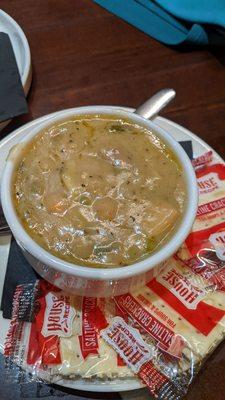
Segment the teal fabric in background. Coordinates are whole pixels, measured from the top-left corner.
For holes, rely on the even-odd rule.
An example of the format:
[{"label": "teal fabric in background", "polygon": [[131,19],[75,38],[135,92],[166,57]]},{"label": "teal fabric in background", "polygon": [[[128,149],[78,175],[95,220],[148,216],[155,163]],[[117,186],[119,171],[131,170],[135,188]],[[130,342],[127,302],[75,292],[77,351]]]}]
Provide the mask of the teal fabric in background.
[{"label": "teal fabric in background", "polygon": [[94,0],[95,2],[129,23],[133,25],[155,39],[165,44],[173,46],[188,44],[195,45],[216,45],[225,46],[225,0],[157,0],[153,1],[149,0]]},{"label": "teal fabric in background", "polygon": [[156,3],[160,5],[169,12],[175,16],[191,22],[203,23],[216,24],[225,28],[225,0],[156,0]]}]

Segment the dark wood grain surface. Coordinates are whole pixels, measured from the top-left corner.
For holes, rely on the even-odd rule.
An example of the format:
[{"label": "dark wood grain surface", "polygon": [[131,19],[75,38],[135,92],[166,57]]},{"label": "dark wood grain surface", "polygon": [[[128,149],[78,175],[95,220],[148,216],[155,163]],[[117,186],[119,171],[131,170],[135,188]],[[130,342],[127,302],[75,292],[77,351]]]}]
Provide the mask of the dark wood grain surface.
[{"label": "dark wood grain surface", "polygon": [[[107,12],[89,0],[0,0],[0,7],[18,21],[23,28],[30,43],[33,68],[33,82],[28,98],[30,111],[28,115],[17,118],[0,134],[2,138],[14,129],[31,120],[48,113],[62,109],[76,106],[102,104],[122,105],[136,107],[153,93],[164,87],[173,87],[177,92],[177,99],[163,112],[164,116],[188,128],[210,144],[221,156],[225,157],[225,51],[221,49],[176,50],[166,47],[150,38],[141,32]],[[121,394],[97,394],[74,392],[68,389],[56,388],[46,385],[33,383],[20,385],[15,382],[5,383],[2,374],[0,380],[0,399],[8,400],[45,398],[46,399],[58,398],[73,399],[113,399],[144,400],[150,397],[144,391]],[[222,344],[216,352],[207,362],[190,389],[185,400],[225,400],[225,344]],[[1,357],[1,369],[3,364]]]}]

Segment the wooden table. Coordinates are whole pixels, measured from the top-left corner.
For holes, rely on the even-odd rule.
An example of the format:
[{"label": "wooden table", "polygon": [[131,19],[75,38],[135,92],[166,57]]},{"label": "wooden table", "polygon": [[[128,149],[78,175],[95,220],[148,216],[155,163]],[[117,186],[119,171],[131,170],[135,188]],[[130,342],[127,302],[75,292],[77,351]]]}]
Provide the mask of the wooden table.
[{"label": "wooden table", "polygon": [[[14,129],[31,120],[48,113],[62,109],[76,106],[100,104],[120,105],[136,107],[155,92],[164,87],[173,87],[177,92],[177,99],[163,112],[164,116],[187,127],[206,141],[225,158],[225,54],[224,49],[192,50],[175,50],[162,45],[131,26],[105,11],[90,0],[40,0],[36,1],[26,0],[1,0],[1,8],[15,18],[23,28],[30,43],[33,67],[33,82],[28,99],[30,111],[28,115],[17,118],[1,133],[2,137]],[[0,376],[0,398],[9,400],[42,398],[51,399],[109,399],[128,399],[144,400],[149,398],[145,391],[126,393],[122,395],[110,394],[96,394],[76,392],[33,383],[25,385],[11,384],[4,384]],[[225,344],[223,344],[209,360],[190,389],[185,400],[224,400],[225,386]]]}]

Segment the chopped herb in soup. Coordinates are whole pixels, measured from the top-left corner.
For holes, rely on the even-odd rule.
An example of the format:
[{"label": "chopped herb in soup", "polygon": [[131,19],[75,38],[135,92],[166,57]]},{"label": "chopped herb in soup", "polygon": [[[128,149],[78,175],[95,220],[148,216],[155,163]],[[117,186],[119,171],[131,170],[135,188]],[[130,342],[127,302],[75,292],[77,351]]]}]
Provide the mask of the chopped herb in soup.
[{"label": "chopped herb in soup", "polygon": [[181,166],[169,148],[150,131],[129,121],[103,115],[93,116],[89,115],[70,118],[39,133],[25,148],[14,175],[13,193],[16,210],[25,229],[33,239],[48,251],[62,259],[76,264],[97,267],[112,267],[129,265],[146,257],[160,247],[171,236],[178,225],[184,209],[186,193]]}]

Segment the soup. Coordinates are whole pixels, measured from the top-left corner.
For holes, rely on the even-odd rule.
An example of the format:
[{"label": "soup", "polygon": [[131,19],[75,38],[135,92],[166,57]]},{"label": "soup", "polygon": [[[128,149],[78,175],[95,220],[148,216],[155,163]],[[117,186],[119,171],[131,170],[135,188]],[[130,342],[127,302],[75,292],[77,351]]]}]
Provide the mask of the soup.
[{"label": "soup", "polygon": [[104,115],[81,115],[61,122],[44,130],[34,137],[25,147],[14,174],[13,183],[13,197],[16,211],[26,231],[40,246],[61,259],[80,265],[99,267],[108,267],[125,266],[141,260],[157,250],[169,239],[178,225],[184,211],[186,194],[182,168],[172,151],[152,132],[130,121]]}]

